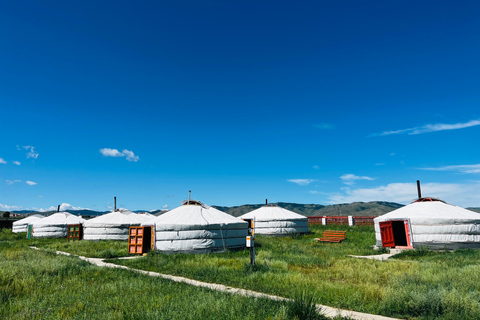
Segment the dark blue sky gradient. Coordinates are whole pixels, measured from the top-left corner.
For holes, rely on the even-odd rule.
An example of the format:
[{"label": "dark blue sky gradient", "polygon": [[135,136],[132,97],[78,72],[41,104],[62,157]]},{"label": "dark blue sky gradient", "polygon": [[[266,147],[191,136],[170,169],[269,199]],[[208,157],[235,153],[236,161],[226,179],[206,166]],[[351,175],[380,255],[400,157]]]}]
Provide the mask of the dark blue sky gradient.
[{"label": "dark blue sky gradient", "polygon": [[[435,171],[418,169],[479,164],[477,151],[472,145],[479,135],[479,126],[413,135],[404,134],[378,135],[384,132],[420,127],[429,124],[459,124],[480,119],[479,103],[480,5],[477,1],[303,1],[234,2],[228,1],[106,2],[16,1],[3,4],[0,14],[0,118],[4,134],[0,142],[0,156],[6,163],[0,165],[0,195],[0,205],[44,208],[64,202],[77,206],[104,208],[114,195],[123,195],[125,205],[132,209],[153,209],[164,206],[176,207],[191,188],[198,199],[210,204],[231,205],[263,202],[267,196],[272,200],[308,203],[332,203],[337,201],[406,200],[393,194],[367,193],[397,183],[414,183],[418,178],[436,184],[431,190],[443,196],[474,187],[479,175],[451,170]],[[141,159],[135,162],[100,155],[100,148],[132,150]],[[17,150],[16,146],[34,146],[39,153],[38,159],[25,159],[25,152]],[[467,205],[480,205],[480,201],[454,196],[446,201]],[[352,185],[340,177],[346,173],[374,179],[358,179]],[[313,179],[308,185],[293,184],[289,179]],[[447,185],[457,191],[449,193],[438,187]],[[37,182],[34,186],[25,185],[26,180]]]}]

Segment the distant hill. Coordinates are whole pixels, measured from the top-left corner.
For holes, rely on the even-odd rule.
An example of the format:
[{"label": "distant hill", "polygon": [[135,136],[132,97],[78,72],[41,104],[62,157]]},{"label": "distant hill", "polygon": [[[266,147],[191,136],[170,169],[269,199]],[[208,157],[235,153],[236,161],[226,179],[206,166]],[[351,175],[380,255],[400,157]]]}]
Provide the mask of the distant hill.
[{"label": "distant hill", "polygon": [[[397,203],[380,201],[374,201],[370,202],[357,202],[346,204],[327,205],[327,206],[316,204],[306,204],[286,203],[282,202],[274,203],[278,206],[305,216],[346,216],[350,215],[359,216],[378,216],[402,207],[403,205]],[[220,210],[237,217],[246,213],[262,207],[264,204],[250,204],[246,205],[230,207],[220,206],[212,206]]]},{"label": "distant hill", "polygon": [[[314,204],[303,204],[279,202],[275,204],[281,207],[306,216],[346,216],[350,215],[359,216],[378,216],[402,207],[403,205],[397,203],[381,201],[374,201],[370,202],[356,202],[345,204],[326,205]],[[212,206],[220,210],[236,217],[259,208],[265,204],[248,204],[245,205],[229,207],[225,206]],[[76,215],[87,217],[92,217],[104,214],[111,211],[77,210],[65,210]],[[44,215],[49,215],[56,212],[36,212],[29,210],[22,210],[20,211],[10,211],[11,213],[24,214],[31,214],[38,213]],[[149,213],[156,215],[164,214],[167,210],[155,210]],[[480,213],[480,207],[466,209]],[[149,212],[146,210],[136,210],[133,212]],[[0,211],[0,215],[4,212],[5,211]]]},{"label": "distant hill", "polygon": [[[110,212],[112,211],[98,211],[86,209],[82,209],[84,210],[66,210],[62,212],[68,212],[75,215],[85,217],[94,217],[105,214]],[[39,214],[47,216],[57,212],[56,211],[38,212],[30,210],[22,210],[20,211],[9,211],[12,213],[20,214],[24,215]],[[136,210],[132,212],[138,213],[143,212],[149,212],[148,210]],[[165,210],[156,210],[152,212],[149,213],[155,214],[163,211]],[[0,211],[0,216],[3,212],[4,211]]]}]

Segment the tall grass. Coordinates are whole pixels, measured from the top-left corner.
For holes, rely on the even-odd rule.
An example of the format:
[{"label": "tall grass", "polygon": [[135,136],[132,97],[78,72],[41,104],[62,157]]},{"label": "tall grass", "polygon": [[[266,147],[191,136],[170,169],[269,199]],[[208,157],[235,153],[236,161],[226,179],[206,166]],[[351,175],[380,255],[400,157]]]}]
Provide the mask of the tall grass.
[{"label": "tall grass", "polygon": [[[405,254],[391,261],[382,261],[352,258],[347,255],[365,255],[377,253],[371,248],[375,241],[373,227],[322,226],[311,227],[313,234],[299,237],[263,237],[257,235],[256,242],[261,245],[257,249],[256,266],[250,266],[248,251],[232,252],[206,255],[166,254],[155,252],[142,259],[116,262],[136,268],[184,276],[210,282],[220,283],[292,298],[298,297],[305,291],[316,297],[319,303],[339,308],[398,317],[416,317],[420,319],[467,319],[480,318],[480,254],[474,250],[461,250],[454,252],[426,252],[424,249]],[[342,229],[347,231],[345,241],[341,243],[317,243],[312,239],[321,236],[324,229]]]},{"label": "tall grass", "polygon": [[[351,258],[347,255],[365,255],[377,253],[371,248],[375,241],[373,227],[324,226],[312,226],[313,234],[296,237],[268,237],[256,236],[257,249],[256,266],[249,266],[249,250],[202,255],[150,253],[144,258],[132,260],[112,260],[113,262],[140,269],[188,277],[208,282],[219,283],[296,299],[304,293],[315,298],[315,302],[333,307],[397,317],[424,319],[480,319],[480,250],[465,250],[433,252],[423,248],[403,253],[387,261],[381,261]],[[346,230],[346,240],[341,243],[315,243],[314,238],[320,237],[325,229],[335,229]],[[92,244],[85,241],[83,250],[93,256],[115,244],[109,242]],[[63,247],[66,240],[45,241],[40,246],[52,249]],[[6,239],[5,243],[28,242],[24,240],[14,239]],[[76,250],[79,252],[79,248],[70,245],[62,251]],[[287,309],[292,307],[286,304],[282,317],[288,318]],[[16,255],[13,249],[8,255]],[[21,259],[23,253],[16,258]]]},{"label": "tall grass", "polygon": [[31,250],[25,246],[2,240],[0,244],[0,319],[182,319],[289,319],[287,313],[289,303],[237,296],[142,275],[122,269],[100,268],[73,257],[60,256],[49,252]]}]

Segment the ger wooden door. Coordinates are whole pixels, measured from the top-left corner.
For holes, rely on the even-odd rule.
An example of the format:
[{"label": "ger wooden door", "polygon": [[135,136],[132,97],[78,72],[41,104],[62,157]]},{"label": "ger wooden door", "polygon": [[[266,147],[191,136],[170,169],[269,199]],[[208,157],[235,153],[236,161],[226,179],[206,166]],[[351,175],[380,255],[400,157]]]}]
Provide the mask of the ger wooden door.
[{"label": "ger wooden door", "polygon": [[393,231],[392,222],[390,221],[385,221],[379,223],[381,238],[383,247],[395,247],[395,243]]}]

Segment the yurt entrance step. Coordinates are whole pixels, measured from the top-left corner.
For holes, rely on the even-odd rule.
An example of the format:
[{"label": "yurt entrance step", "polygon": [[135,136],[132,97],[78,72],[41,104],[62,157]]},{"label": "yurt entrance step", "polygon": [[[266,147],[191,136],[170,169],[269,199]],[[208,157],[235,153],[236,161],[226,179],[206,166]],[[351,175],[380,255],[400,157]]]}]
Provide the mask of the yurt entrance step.
[{"label": "yurt entrance step", "polygon": [[151,250],[153,250],[154,241],[153,237],[154,233],[152,231],[152,226],[133,227],[133,226],[129,228],[128,252],[134,254],[142,254],[147,253]]},{"label": "yurt entrance step", "polygon": [[391,220],[389,221],[384,221],[379,223],[381,238],[383,247],[388,247],[392,248],[395,247],[412,248],[411,244],[408,220]]}]

